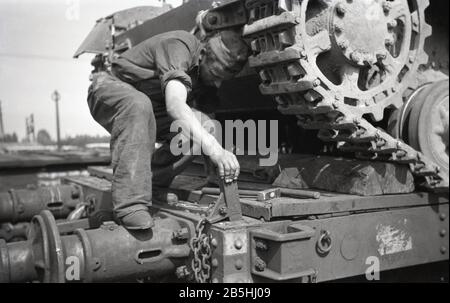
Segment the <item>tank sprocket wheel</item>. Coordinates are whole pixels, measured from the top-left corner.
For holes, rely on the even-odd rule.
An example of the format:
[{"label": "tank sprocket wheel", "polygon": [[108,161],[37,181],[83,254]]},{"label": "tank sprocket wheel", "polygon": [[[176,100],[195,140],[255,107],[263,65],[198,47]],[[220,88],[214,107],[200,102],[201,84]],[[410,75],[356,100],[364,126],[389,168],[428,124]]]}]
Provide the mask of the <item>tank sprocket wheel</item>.
[{"label": "tank sprocket wheel", "polygon": [[424,12],[429,3],[425,0],[360,1],[346,0],[309,1],[283,0],[274,1],[262,0],[250,0],[245,3],[250,15],[248,23],[244,28],[243,36],[249,40],[254,54],[249,60],[249,65],[257,70],[262,81],[260,89],[263,94],[273,95],[278,103],[280,113],[298,116],[300,126],[311,129],[319,129],[319,136],[322,140],[336,142],[340,149],[355,153],[357,157],[386,160],[408,164],[415,175],[425,178],[427,187],[448,186],[441,175],[439,167],[421,153],[377,128],[366,120],[367,114],[377,121],[383,118],[384,110],[389,107],[399,107],[403,104],[402,96],[415,72],[422,63],[426,63],[427,58],[423,51],[424,40],[431,34],[431,28],[425,23]]},{"label": "tank sprocket wheel", "polygon": [[[410,1],[411,7],[407,0],[374,1],[337,0],[335,1],[321,1],[323,5],[319,8],[312,6],[313,1],[302,1],[298,28],[299,32],[298,40],[306,53],[306,60],[301,64],[308,76],[319,81],[321,90],[314,90],[325,99],[336,100],[357,116],[370,115],[374,121],[382,120],[385,107],[399,107],[403,104],[402,96],[420,65],[427,63],[428,57],[424,51],[425,39],[431,35],[431,28],[425,21],[424,11],[429,5],[428,0],[418,0]],[[330,71],[329,65],[336,69]]]}]

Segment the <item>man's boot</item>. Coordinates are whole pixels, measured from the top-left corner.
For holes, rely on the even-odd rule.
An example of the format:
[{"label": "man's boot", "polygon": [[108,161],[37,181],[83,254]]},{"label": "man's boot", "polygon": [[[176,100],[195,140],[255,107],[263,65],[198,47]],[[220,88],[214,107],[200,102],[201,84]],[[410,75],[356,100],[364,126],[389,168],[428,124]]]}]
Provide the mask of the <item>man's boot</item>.
[{"label": "man's boot", "polygon": [[145,230],[150,229],[154,227],[154,221],[148,210],[140,209],[136,209],[138,210],[133,210],[133,211],[118,219],[120,220],[122,226],[129,230]]}]

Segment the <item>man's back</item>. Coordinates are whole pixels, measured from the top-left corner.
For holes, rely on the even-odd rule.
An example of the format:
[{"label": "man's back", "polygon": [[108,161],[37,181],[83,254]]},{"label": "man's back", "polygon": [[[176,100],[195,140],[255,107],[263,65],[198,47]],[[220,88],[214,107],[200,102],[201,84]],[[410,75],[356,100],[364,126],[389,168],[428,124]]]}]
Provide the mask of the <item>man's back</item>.
[{"label": "man's back", "polygon": [[112,65],[114,74],[124,81],[131,83],[135,83],[146,80],[158,79],[161,80],[161,87],[164,87],[168,77],[173,79],[174,73],[178,73],[175,78],[180,77],[182,82],[191,88],[191,79],[187,79],[182,73],[188,74],[198,63],[198,58],[201,44],[196,37],[189,33],[184,31],[173,31],[154,36],[129,49],[113,61]]}]

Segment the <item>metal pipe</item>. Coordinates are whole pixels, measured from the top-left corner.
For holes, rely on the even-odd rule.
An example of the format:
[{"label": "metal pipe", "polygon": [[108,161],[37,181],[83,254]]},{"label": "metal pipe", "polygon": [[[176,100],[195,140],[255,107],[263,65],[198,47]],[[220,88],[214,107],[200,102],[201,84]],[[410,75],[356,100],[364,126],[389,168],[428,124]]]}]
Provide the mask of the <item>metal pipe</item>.
[{"label": "metal pipe", "polygon": [[8,223],[4,223],[0,224],[0,239],[4,239],[7,242],[15,242],[23,240],[26,240],[26,234],[29,227],[29,223],[25,222],[21,222],[21,223],[14,224]]},{"label": "metal pipe", "polygon": [[190,235],[189,228],[182,221],[178,221],[172,218],[157,218],[153,229],[149,231],[130,232],[112,222],[106,222],[99,229],[91,230],[77,229],[73,235],[60,236],[54,219],[49,211],[44,211],[39,215],[34,217],[30,229],[30,235],[27,241],[15,243],[8,243],[0,242],[0,282],[24,282],[36,280],[43,282],[102,282],[119,281],[149,277],[156,277],[176,272],[177,267],[186,264],[191,251],[188,243]]},{"label": "metal pipe", "polygon": [[77,186],[71,185],[59,185],[61,186],[44,187],[32,190],[27,189],[11,190],[7,192],[0,192],[0,223],[11,222],[9,223],[25,222],[29,221],[43,210],[50,210],[57,219],[66,218],[75,208],[78,203],[82,202],[82,195],[81,191]]}]

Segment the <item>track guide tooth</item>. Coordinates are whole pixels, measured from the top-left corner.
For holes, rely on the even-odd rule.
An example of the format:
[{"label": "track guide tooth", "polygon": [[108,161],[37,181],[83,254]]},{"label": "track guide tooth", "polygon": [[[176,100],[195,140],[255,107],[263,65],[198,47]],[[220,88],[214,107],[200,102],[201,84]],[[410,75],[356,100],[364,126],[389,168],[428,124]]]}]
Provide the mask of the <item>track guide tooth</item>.
[{"label": "track guide tooth", "polygon": [[289,12],[284,12],[279,15],[275,15],[262,19],[256,21],[249,25],[245,25],[243,32],[243,37],[246,38],[262,32],[267,31],[270,29],[285,27],[291,27],[296,26],[299,22],[297,17],[293,13]]},{"label": "track guide tooth", "polygon": [[296,82],[288,82],[272,83],[268,85],[261,84],[260,89],[261,93],[265,95],[276,95],[292,93],[300,92],[312,89],[316,86],[316,79],[311,79],[306,77]]},{"label": "track guide tooth", "polygon": [[259,68],[264,66],[273,65],[285,62],[299,60],[301,57],[300,52],[296,49],[292,48],[288,48],[283,51],[273,51],[262,53],[256,56],[249,57],[249,66],[255,68]]}]

